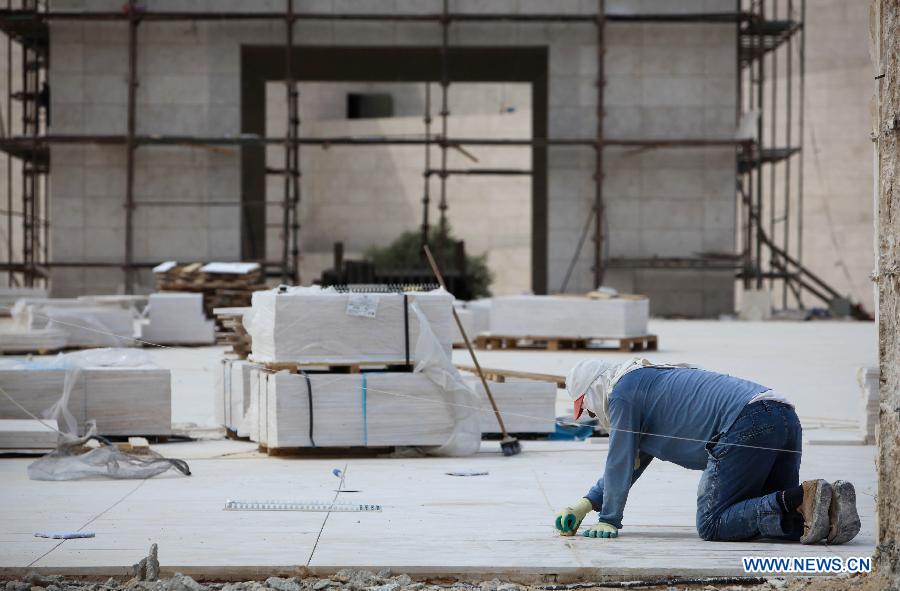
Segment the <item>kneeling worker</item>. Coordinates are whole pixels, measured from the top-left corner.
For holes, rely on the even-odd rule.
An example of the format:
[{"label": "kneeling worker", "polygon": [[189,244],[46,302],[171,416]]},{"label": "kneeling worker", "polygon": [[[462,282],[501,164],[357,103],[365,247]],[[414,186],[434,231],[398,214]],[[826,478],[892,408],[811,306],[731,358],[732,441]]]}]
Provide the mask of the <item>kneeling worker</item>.
[{"label": "kneeling worker", "polygon": [[608,455],[603,476],[583,497],[556,515],[555,525],[562,535],[573,536],[590,510],[599,512],[599,523],[584,530],[584,537],[617,538],[629,490],[655,457],[703,473],[697,490],[696,530],[704,540],[735,541],[761,537],[812,543],[844,544],[857,535],[860,527],[853,484],[840,480],[830,484],[824,480],[799,481],[802,428],[793,406],[780,394],[754,382],[686,366],[654,365],[643,358],[617,364],[599,360],[583,360],[567,376],[566,387],[574,402],[576,420],[585,409],[610,433]]}]

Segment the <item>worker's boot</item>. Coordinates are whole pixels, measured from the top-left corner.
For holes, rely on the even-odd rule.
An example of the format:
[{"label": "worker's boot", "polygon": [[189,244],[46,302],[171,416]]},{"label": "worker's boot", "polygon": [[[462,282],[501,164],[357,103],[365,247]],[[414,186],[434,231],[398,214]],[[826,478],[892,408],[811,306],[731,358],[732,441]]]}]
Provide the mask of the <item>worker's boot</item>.
[{"label": "worker's boot", "polygon": [[821,479],[802,482],[803,499],[797,510],[801,513],[804,519],[803,533],[799,541],[804,544],[813,544],[825,539],[829,532],[829,514],[832,498],[832,487],[827,481]]},{"label": "worker's boot", "polygon": [[828,544],[843,544],[853,539],[859,533],[861,525],[856,506],[856,498],[855,489],[852,483],[838,479],[832,485],[832,497],[829,510],[830,526],[827,540]]}]

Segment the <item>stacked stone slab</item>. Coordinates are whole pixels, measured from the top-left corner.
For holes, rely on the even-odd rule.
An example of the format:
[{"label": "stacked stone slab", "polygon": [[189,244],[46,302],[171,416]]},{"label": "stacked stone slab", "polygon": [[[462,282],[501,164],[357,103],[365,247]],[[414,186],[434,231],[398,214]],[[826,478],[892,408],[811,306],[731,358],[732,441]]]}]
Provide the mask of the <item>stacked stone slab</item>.
[{"label": "stacked stone slab", "polygon": [[64,339],[61,347],[76,348],[109,347],[129,347],[135,345],[135,327],[136,315],[133,308],[114,301],[106,303],[88,298],[82,299],[23,298],[16,302],[12,310],[12,329],[0,333],[0,349],[15,351],[19,346],[33,342],[36,352],[45,348],[54,349],[60,347],[47,347],[48,344],[56,344],[60,334]]},{"label": "stacked stone slab", "polygon": [[282,363],[286,362],[334,364],[374,363],[407,364],[417,362],[415,347],[420,331],[418,317],[412,306],[417,306],[424,314],[439,343],[449,355],[455,327],[452,315],[452,296],[443,290],[421,293],[343,293],[330,289],[306,288],[291,288],[284,290],[257,291],[253,296],[251,315],[244,316],[244,324],[252,338],[252,360],[264,363]]},{"label": "stacked stone slab", "polygon": [[860,367],[857,373],[857,378],[860,388],[860,392],[863,405],[863,418],[862,429],[866,444],[874,444],[879,420],[880,394],[880,370],[876,367]]},{"label": "stacked stone slab", "polygon": [[230,433],[238,437],[249,437],[248,411],[251,399],[250,395],[251,371],[263,367],[246,360],[224,358],[217,373],[216,378],[215,415],[217,424],[224,426]]},{"label": "stacked stone slab", "polygon": [[141,339],[152,343],[174,345],[189,345],[212,344],[215,340],[215,321],[207,319],[204,313],[203,295],[199,293],[155,293],[150,295],[147,312],[147,322],[141,326]]},{"label": "stacked stone slab", "polygon": [[529,296],[509,296],[493,298],[490,316],[490,334],[502,336],[564,338],[581,339],[626,338],[646,335],[649,311],[649,300],[643,297],[600,299],[583,297]]},{"label": "stacked stone slab", "polygon": [[[95,420],[99,435],[121,436],[142,435],[167,436],[171,434],[171,370],[152,367],[87,367],[75,373],[67,406],[76,421],[79,432],[85,432],[87,421]],[[26,366],[12,369],[0,369],[0,388],[31,414],[40,416],[62,399],[68,370]],[[0,397],[0,419],[22,419],[31,417],[6,397]]]},{"label": "stacked stone slab", "polygon": [[[446,442],[453,430],[453,407],[445,403],[446,392],[421,373],[317,374],[307,376],[285,372],[274,373],[250,367],[248,379],[251,391],[246,420],[250,439],[268,448],[301,447],[352,447],[439,446]],[[547,434],[554,431],[556,390],[552,383],[520,380],[500,383],[492,382],[490,387],[509,433]],[[479,382],[467,380],[478,396],[477,418],[482,434],[499,434],[498,422]]]},{"label": "stacked stone slab", "polygon": [[[434,357],[449,356],[451,345],[459,335],[452,317],[453,296],[442,290],[420,293],[347,293],[331,289],[291,288],[254,293],[252,310],[244,319],[252,338],[251,361],[224,360],[219,379],[217,406],[219,422],[240,436],[244,434],[268,449],[296,447],[350,447],[441,446],[449,440],[457,419],[451,396],[441,381],[413,369],[436,362]],[[496,383],[492,390],[502,411],[508,413],[509,428],[517,433],[546,433],[554,431],[555,386],[536,382]],[[470,380],[473,410],[483,433],[498,433],[497,421],[480,386]],[[433,333],[432,348],[417,346],[421,334]],[[419,311],[428,322],[420,325]],[[355,373],[337,373],[348,368]]]},{"label": "stacked stone slab", "polygon": [[0,419],[0,452],[15,450],[44,450],[56,448],[58,436],[57,430],[58,428],[56,420],[49,419],[40,421],[32,419]]}]

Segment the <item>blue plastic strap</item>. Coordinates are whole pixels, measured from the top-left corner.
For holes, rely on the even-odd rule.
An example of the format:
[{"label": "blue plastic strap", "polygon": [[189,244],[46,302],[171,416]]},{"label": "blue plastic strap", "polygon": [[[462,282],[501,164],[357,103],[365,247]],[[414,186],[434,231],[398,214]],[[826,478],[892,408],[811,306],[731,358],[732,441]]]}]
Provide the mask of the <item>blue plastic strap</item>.
[{"label": "blue plastic strap", "polygon": [[363,445],[368,446],[367,414],[367,373],[361,373],[361,398],[362,408],[363,430]]}]

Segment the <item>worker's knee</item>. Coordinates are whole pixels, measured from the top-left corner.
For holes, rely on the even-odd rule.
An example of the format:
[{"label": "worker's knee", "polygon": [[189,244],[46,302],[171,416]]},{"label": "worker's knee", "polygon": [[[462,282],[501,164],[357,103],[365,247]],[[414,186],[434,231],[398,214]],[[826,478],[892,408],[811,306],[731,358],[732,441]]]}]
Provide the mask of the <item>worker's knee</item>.
[{"label": "worker's knee", "polygon": [[714,541],[718,540],[718,533],[717,520],[711,517],[698,515],[697,523],[696,525],[698,534],[703,541]]}]

